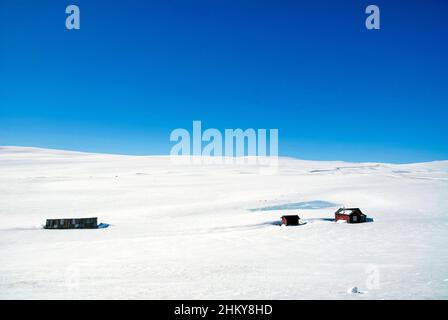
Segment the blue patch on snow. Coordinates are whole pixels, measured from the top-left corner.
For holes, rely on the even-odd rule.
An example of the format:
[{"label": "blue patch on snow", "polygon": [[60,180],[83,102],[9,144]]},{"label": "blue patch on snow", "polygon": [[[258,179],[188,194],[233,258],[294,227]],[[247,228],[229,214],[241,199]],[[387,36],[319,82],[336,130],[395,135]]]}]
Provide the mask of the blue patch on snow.
[{"label": "blue patch on snow", "polygon": [[286,210],[309,209],[319,209],[335,207],[340,206],[337,204],[326,201],[316,200],[312,201],[294,203],[290,203],[284,204],[265,207],[261,208],[251,209],[249,210],[253,212],[260,211],[265,211],[282,210]]},{"label": "blue patch on snow", "polygon": [[105,228],[109,227],[109,224],[105,223],[100,223],[98,226],[98,228]]}]

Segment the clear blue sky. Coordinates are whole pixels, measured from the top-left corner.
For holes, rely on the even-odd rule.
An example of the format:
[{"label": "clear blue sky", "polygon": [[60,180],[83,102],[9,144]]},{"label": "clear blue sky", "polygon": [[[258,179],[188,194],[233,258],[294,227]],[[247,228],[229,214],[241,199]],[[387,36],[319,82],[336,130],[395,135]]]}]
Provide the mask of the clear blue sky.
[{"label": "clear blue sky", "polygon": [[[0,0],[0,145],[15,145],[130,154],[168,154],[172,144],[168,136],[174,128],[191,128],[192,120],[201,120],[205,128],[279,128],[279,154],[306,159],[400,162],[412,162],[448,159],[448,46],[448,2],[443,0],[401,1],[397,0],[377,1],[315,1],[211,0],[106,1]],[[376,3],[381,8],[381,30],[369,31],[364,26],[365,6]],[[81,9],[81,30],[70,31],[65,28],[65,6],[76,3]]]}]

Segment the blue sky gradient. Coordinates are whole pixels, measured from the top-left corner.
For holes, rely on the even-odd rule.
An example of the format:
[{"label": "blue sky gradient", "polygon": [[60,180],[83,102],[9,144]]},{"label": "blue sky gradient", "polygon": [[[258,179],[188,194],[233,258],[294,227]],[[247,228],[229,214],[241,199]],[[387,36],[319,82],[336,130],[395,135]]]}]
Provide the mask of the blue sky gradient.
[{"label": "blue sky gradient", "polygon": [[[442,0],[412,1],[263,1],[257,0],[225,1],[217,0],[99,1],[1,0],[0,5],[0,145],[14,145],[129,154],[168,154],[173,143],[169,141],[169,133],[176,128],[191,128],[193,120],[201,120],[204,128],[279,128],[279,154],[305,159],[396,162],[414,162],[448,159],[448,61],[448,19],[448,2]],[[381,8],[381,30],[366,30],[364,7],[375,3]],[[65,7],[70,4],[79,5],[81,13],[81,30],[65,29]]]}]

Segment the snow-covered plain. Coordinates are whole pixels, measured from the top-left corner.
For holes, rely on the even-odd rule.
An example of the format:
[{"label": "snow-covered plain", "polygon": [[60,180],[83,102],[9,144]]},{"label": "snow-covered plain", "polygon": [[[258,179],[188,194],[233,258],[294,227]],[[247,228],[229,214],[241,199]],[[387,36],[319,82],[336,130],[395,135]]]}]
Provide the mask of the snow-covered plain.
[{"label": "snow-covered plain", "polygon": [[[448,161],[402,165],[367,163],[320,162],[281,158],[278,171],[270,175],[263,174],[258,167],[245,164],[201,165],[174,163],[167,157],[142,157],[83,153],[20,147],[0,147],[0,299],[84,299],[101,298],[124,299],[368,299],[448,299]],[[88,230],[45,230],[41,228],[46,218],[85,217],[98,216],[99,221],[111,224],[108,229]],[[339,205],[360,207],[374,222],[355,225],[335,223],[330,220]],[[298,214],[307,224],[295,227],[281,227],[276,224],[282,214]],[[265,207],[270,210],[254,210]]]}]

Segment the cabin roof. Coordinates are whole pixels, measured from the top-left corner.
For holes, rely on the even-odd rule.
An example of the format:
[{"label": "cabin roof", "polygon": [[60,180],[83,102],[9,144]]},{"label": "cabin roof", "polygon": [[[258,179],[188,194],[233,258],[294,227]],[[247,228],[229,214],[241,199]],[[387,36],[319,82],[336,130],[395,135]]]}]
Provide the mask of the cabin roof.
[{"label": "cabin roof", "polygon": [[364,214],[362,212],[359,208],[341,208],[336,211],[336,214],[341,214],[350,215],[354,213]]}]

